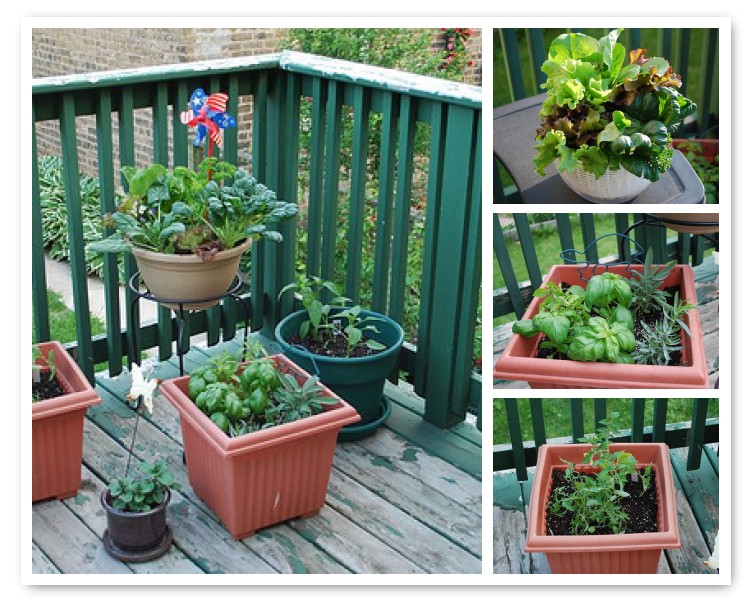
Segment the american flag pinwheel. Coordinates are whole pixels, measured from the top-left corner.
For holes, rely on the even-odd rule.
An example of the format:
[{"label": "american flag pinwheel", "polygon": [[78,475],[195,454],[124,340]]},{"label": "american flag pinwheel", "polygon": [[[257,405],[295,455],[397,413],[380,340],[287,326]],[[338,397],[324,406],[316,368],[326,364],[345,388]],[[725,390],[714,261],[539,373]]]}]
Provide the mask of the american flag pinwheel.
[{"label": "american flag pinwheel", "polygon": [[236,120],[226,112],[228,95],[221,92],[207,95],[202,88],[197,88],[193,93],[190,100],[188,110],[181,113],[180,118],[183,124],[196,127],[196,132],[193,144],[197,147],[203,144],[208,135],[209,141],[209,148],[208,155],[212,156],[213,143],[221,149],[223,142],[223,129],[236,126]]}]

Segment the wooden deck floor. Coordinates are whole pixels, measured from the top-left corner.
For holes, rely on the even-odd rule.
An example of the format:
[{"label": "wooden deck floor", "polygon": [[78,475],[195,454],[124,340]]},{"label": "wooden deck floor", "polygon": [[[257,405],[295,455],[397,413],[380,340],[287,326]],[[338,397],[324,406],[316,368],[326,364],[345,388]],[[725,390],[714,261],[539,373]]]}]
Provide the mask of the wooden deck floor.
[{"label": "wooden deck floor", "polygon": [[[681,541],[681,549],[662,551],[658,573],[710,573],[703,563],[711,554],[719,524],[719,464],[717,443],[705,446],[700,468],[693,471],[686,471],[687,448],[671,449],[671,459],[675,480],[678,518]],[[549,567],[544,554],[533,554],[524,552],[526,533],[526,515],[534,468],[529,471],[530,480],[519,486],[514,470],[495,473],[494,482],[495,494],[493,516],[493,572],[499,574],[537,574],[549,573]]]},{"label": "wooden deck floor", "polygon": [[[387,383],[389,396],[395,399],[392,417],[374,435],[357,442],[338,443],[325,506],[318,515],[271,527],[241,541],[235,541],[191,488],[182,461],[181,437],[178,413],[165,398],[156,398],[153,418],[139,423],[135,452],[139,459],[167,458],[182,487],[168,507],[168,519],[175,540],[167,555],[148,563],[126,564],[109,557],[100,540],[107,521],[98,496],[108,481],[123,472],[135,418],[120,400],[129,387],[130,375],[112,379],[98,378],[98,388],[104,402],[88,412],[84,432],[83,483],[76,497],[63,501],[51,500],[37,503],[32,507],[33,573],[481,573],[481,461],[478,431],[466,423],[448,432],[424,423],[406,392]],[[184,366],[189,372],[221,348],[190,350]],[[179,375],[174,357],[154,370],[155,377],[167,378]],[[237,351],[239,344],[231,341],[227,344]]]},{"label": "wooden deck floor", "polygon": [[[700,316],[704,339],[704,345],[709,376],[710,386],[714,388],[719,378],[719,285],[718,268],[710,258],[705,260],[703,264],[694,269]],[[501,355],[510,340],[512,322],[493,329],[493,366]],[[525,389],[529,388],[528,382],[522,381],[494,380],[493,385],[494,389]]]}]

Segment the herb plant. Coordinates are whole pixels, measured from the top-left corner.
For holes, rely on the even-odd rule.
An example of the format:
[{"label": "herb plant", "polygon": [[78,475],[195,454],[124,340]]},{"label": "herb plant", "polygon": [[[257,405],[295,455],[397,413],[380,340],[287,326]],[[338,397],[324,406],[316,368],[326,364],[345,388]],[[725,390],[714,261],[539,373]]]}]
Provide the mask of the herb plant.
[{"label": "herb plant", "polygon": [[653,250],[649,248],[644,259],[644,268],[642,272],[634,271],[633,276],[629,283],[633,294],[633,312],[638,316],[646,315],[660,308],[660,302],[667,300],[667,292],[659,288],[661,287],[677,262],[673,261],[660,267],[653,265]]},{"label": "herb plant", "polygon": [[537,132],[535,166],[540,176],[555,159],[559,159],[558,171],[572,171],[579,166],[599,178],[609,169],[615,170],[621,167],[637,176],[655,181],[670,167],[673,151],[669,144],[674,133],[685,118],[696,111],[696,105],[679,92],[682,82],[667,60],[661,57],[647,58],[645,49],[637,49],[627,53],[625,47],[617,41],[622,29],[615,29],[599,40],[581,33],[562,34],[551,43],[547,59],[541,67],[548,79],[541,87],[548,92],[540,112],[541,124]]},{"label": "herb plant", "polygon": [[[614,534],[625,532],[629,518],[621,503],[622,499],[630,496],[624,489],[627,479],[641,480],[643,493],[647,491],[651,485],[652,465],[647,465],[639,475],[636,459],[632,454],[622,450],[612,453],[609,448],[613,436],[619,428],[618,421],[619,413],[612,412],[609,420],[605,419],[599,422],[601,426],[592,438],[579,441],[591,443],[592,447],[584,454],[581,465],[566,461],[567,466],[564,476],[573,489],[558,487],[548,502],[547,509],[550,513],[560,516],[568,512],[573,514],[572,523],[573,533],[577,535],[590,534],[602,528]],[[593,472],[587,473],[580,470],[583,465],[593,467]]]},{"label": "herb plant", "polygon": [[323,394],[323,390],[315,376],[299,383],[292,373],[282,372],[273,359],[257,348],[254,357],[243,364],[230,354],[223,354],[210,360],[207,364],[193,372],[188,381],[188,395],[198,408],[229,436],[233,437],[321,413],[325,404],[336,404],[337,399]]},{"label": "herb plant", "polygon": [[145,512],[157,506],[163,502],[167,494],[167,489],[180,489],[178,485],[165,463],[161,462],[151,463],[144,462],[140,464],[141,478],[124,477],[115,479],[108,485],[112,508],[127,512]]},{"label": "herb plant", "polygon": [[269,227],[297,215],[297,205],[277,200],[274,192],[255,180],[248,172],[229,163],[212,158],[203,160],[196,171],[182,166],[169,169],[160,164],[153,164],[145,168],[123,167],[122,172],[128,184],[128,193],[121,199],[115,212],[104,217],[104,225],[116,229],[110,236],[88,245],[90,252],[129,252],[133,245],[152,251],[173,254],[196,254],[204,260],[210,260],[216,252],[234,247],[248,238],[263,238],[278,242],[282,240],[281,234]]}]

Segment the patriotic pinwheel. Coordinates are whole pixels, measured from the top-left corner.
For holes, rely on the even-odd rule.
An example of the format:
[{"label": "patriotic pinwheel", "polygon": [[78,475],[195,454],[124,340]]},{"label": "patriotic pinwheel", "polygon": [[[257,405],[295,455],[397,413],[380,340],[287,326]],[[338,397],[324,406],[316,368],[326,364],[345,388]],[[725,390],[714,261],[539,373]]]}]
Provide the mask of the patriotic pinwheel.
[{"label": "patriotic pinwheel", "polygon": [[226,107],[228,95],[224,93],[215,93],[207,96],[203,89],[199,88],[192,93],[188,110],[181,113],[180,119],[183,124],[196,127],[196,133],[193,146],[200,147],[208,136],[209,144],[208,156],[213,156],[213,143],[221,148],[223,141],[223,130],[229,127],[236,127],[236,120],[226,112]]}]

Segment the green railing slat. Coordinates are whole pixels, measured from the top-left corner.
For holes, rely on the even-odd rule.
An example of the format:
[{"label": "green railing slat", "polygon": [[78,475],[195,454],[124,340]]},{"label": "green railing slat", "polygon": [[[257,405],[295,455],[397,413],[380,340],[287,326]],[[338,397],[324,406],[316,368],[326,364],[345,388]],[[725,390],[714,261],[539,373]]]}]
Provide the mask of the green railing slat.
[{"label": "green railing slat", "polygon": [[520,100],[526,97],[526,94],[523,83],[523,78],[516,36],[516,30],[504,28],[499,30],[500,39],[503,51],[503,56],[505,60],[505,65],[508,75],[508,82],[511,94],[512,101]]},{"label": "green railing slat", "polygon": [[652,441],[657,442],[664,442],[666,429],[668,401],[666,398],[654,399],[654,411],[653,420]]},{"label": "green railing slat", "polygon": [[347,266],[345,293],[357,305],[360,301],[360,293],[362,273],[362,254],[365,213],[369,132],[369,91],[361,86],[354,89],[353,113],[354,129],[353,134],[351,188],[349,207]]},{"label": "green railing slat", "polygon": [[334,81],[329,81],[326,112],[326,140],[325,173],[322,219],[321,277],[326,280],[335,280],[335,253],[341,157],[341,134],[342,92],[341,85]]},{"label": "green railing slat", "polygon": [[542,281],[542,277],[529,223],[528,215],[524,213],[514,213],[514,219],[519,237],[521,247],[532,287],[536,289],[540,287]]},{"label": "green railing slat", "polygon": [[[99,94],[99,104],[96,117],[97,129],[97,151],[101,214],[105,214],[115,210],[115,192],[114,185],[115,179],[113,157],[112,100],[110,90],[104,89]],[[118,270],[119,255],[107,253],[103,256],[103,273],[109,366],[111,376],[121,373],[123,352],[120,334],[119,274]]]},{"label": "green railing slat", "polygon": [[390,281],[389,309],[388,315],[399,323],[403,323],[408,253],[408,241],[410,229],[413,169],[413,161],[415,130],[415,104],[409,96],[402,96],[399,116],[398,137],[398,154],[396,192],[393,230],[392,263]]},{"label": "green railing slat", "polygon": [[[121,92],[118,116],[119,132],[120,166],[135,165],[134,108],[133,91],[131,87],[126,87]],[[126,320],[128,335],[128,344],[127,351],[129,358],[129,363],[140,362],[139,353],[133,353],[133,345],[140,348],[140,306],[135,293],[126,285],[125,301]],[[127,282],[136,273],[137,267],[133,256],[128,253],[124,255],[124,271]],[[127,182],[121,174],[121,183],[127,193]],[[131,311],[131,306],[135,307]]]},{"label": "green railing slat", "polygon": [[387,94],[384,101],[382,118],[381,133],[380,160],[378,181],[377,227],[373,281],[372,310],[383,313],[387,313],[388,272],[391,252],[391,235],[393,224],[393,199],[395,180],[395,162],[397,138],[398,112],[398,104],[397,97],[393,94]]},{"label": "green railing slat", "polygon": [[632,432],[631,436],[632,442],[637,443],[643,442],[644,438],[645,412],[645,398],[634,398],[632,401],[632,407],[631,428]]},{"label": "green railing slat", "polygon": [[571,423],[571,435],[574,443],[578,442],[578,440],[584,436],[585,432],[584,422],[583,405],[582,399],[570,399]]},{"label": "green railing slat", "polygon": [[703,29],[703,40],[701,56],[701,72],[703,76],[699,93],[694,100],[699,108],[700,114],[700,119],[699,126],[701,130],[707,128],[710,123],[710,114],[712,108],[710,98],[711,98],[714,85],[714,69],[713,71],[714,58],[718,53],[718,29]]},{"label": "green railing slat", "polygon": [[[691,45],[691,29],[685,28],[677,30],[677,37],[679,41],[679,48],[677,65],[673,65],[674,70],[681,75],[682,83],[682,92],[684,93],[689,89],[688,84],[688,80],[689,70],[688,72],[689,57]],[[690,98],[690,93],[686,95]]]},{"label": "green railing slat", "polygon": [[505,282],[511,302],[517,318],[521,318],[525,311],[525,305],[520,290],[518,281],[515,274],[503,234],[499,219],[499,215],[493,215],[493,245],[494,253]]},{"label": "green railing slat", "polygon": [[567,213],[557,213],[555,216],[560,244],[561,252],[575,247],[572,233],[572,229],[570,221],[570,215]]},{"label": "green railing slat", "polygon": [[313,78],[312,83],[311,117],[310,170],[308,210],[308,220],[307,273],[313,275],[319,275],[321,267],[321,238],[323,195],[326,128],[326,89],[321,78]]},{"label": "green railing slat", "polygon": [[526,481],[528,477],[523,445],[523,438],[521,434],[521,430],[517,399],[505,399],[505,407],[509,425],[512,450],[517,479],[520,481]]},{"label": "green railing slat", "polygon": [[34,120],[34,113],[32,111],[32,196],[31,203],[32,239],[31,261],[32,265],[32,297],[35,341],[50,341],[50,330],[49,313],[46,280],[46,275],[42,220],[41,197],[39,181],[39,173],[36,126]]},{"label": "green railing slat", "polygon": [[547,57],[547,51],[545,47],[543,36],[543,30],[538,28],[526,29],[528,47],[531,63],[531,71],[534,88],[530,94],[533,95],[542,91],[540,86],[546,78],[541,70],[541,66],[545,61]]},{"label": "green railing slat", "polygon": [[94,374],[93,359],[89,305],[81,207],[80,186],[78,162],[77,136],[74,97],[70,94],[63,94],[61,110],[60,129],[65,197],[70,258],[70,269],[73,301],[77,314],[83,316],[76,319],[76,338],[78,342],[78,352],[77,361],[87,379],[93,383]]},{"label": "green railing slat", "polygon": [[[623,239],[618,237],[617,241],[618,255],[618,259],[622,261],[630,261],[631,253],[631,245],[626,239],[624,243],[621,243]],[[614,215],[615,221],[615,228],[617,233],[624,234],[625,230],[629,227],[629,222],[628,215],[624,213],[617,213]],[[624,255],[621,255],[620,249],[624,250]]]},{"label": "green railing slat", "polygon": [[[465,242],[469,234],[468,228],[471,222],[467,217],[473,194],[472,181],[474,170],[472,159],[477,138],[474,134],[476,112],[463,107],[449,106],[445,134],[446,155],[445,162],[448,167],[441,183],[441,197],[451,200],[440,205],[442,210],[435,263],[441,267],[435,271],[432,323],[440,327],[441,335],[457,342],[461,337],[460,332],[469,333],[459,325],[462,287],[471,283],[467,278],[465,260],[467,256]],[[460,370],[458,344],[433,343],[430,347],[430,366],[424,419],[441,427],[448,427],[464,419],[464,414],[453,413],[452,408],[458,400],[450,397],[454,384],[454,378],[462,376]]]},{"label": "green railing slat", "polygon": [[690,260],[691,235],[684,233],[678,233],[678,240],[676,249],[677,251],[675,257],[680,264],[689,264]]},{"label": "green railing slat", "polygon": [[600,423],[602,420],[607,418],[607,407],[606,409],[607,400],[602,398],[595,398],[594,401],[594,431],[600,427]]},{"label": "green railing slat", "polygon": [[703,444],[705,439],[705,430],[708,405],[708,399],[705,398],[693,399],[692,426],[690,432],[688,447],[687,470],[694,470],[700,468]]},{"label": "green railing slat", "polygon": [[537,448],[546,442],[547,438],[545,427],[542,398],[533,398],[529,399],[530,409],[534,439],[534,443]]},{"label": "green railing slat", "polygon": [[445,145],[442,143],[445,137],[445,127],[447,111],[444,105],[434,103],[431,110],[430,131],[430,160],[427,187],[427,201],[424,237],[424,251],[422,271],[422,291],[418,329],[419,344],[415,368],[414,383],[415,391],[423,397],[426,393],[429,360],[432,344],[435,272],[436,268],[435,259],[439,242],[440,218],[442,206],[441,182],[445,171]]},{"label": "green railing slat", "polygon": [[705,240],[702,236],[693,235],[691,241],[692,266],[695,267],[703,263],[704,248],[704,244]]},{"label": "green railing slat", "polygon": [[[253,147],[252,155],[253,173],[257,180],[262,182],[267,179],[266,166],[268,158],[266,150],[266,140],[269,134],[268,129],[268,78],[262,73],[257,79],[253,97]],[[264,292],[267,243],[260,241],[253,245],[250,283],[252,296],[252,319],[251,326],[253,330],[270,326],[266,323],[265,312],[267,304],[273,306],[278,302],[276,298],[266,298]]]},{"label": "green railing slat", "polygon": [[596,242],[596,234],[593,213],[582,213],[579,215],[583,240],[583,248],[577,250],[582,251],[586,248],[586,259],[592,263],[598,263],[599,259],[598,246]]}]

